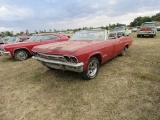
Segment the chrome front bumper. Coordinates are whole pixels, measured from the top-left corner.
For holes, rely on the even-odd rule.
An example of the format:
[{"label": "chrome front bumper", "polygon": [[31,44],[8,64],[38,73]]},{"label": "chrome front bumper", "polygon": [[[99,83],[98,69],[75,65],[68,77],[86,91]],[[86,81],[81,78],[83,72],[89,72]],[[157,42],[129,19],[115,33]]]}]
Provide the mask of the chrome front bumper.
[{"label": "chrome front bumper", "polygon": [[83,72],[83,68],[84,64],[83,62],[79,63],[75,63],[65,62],[50,60],[46,59],[33,56],[32,58],[36,59],[37,60],[45,66],[46,66],[56,69],[60,69],[65,71],[66,70],[77,72]]},{"label": "chrome front bumper", "polygon": [[139,35],[155,35],[155,32],[151,31],[142,31],[137,33]]},{"label": "chrome front bumper", "polygon": [[11,56],[10,52],[6,52],[0,51],[0,55]]}]

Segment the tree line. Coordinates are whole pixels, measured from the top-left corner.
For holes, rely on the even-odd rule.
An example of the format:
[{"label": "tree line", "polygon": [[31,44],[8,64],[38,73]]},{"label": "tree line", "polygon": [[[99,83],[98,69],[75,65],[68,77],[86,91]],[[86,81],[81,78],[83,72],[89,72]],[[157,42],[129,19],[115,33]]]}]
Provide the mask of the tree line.
[{"label": "tree line", "polygon": [[160,21],[160,13],[157,13],[157,14],[150,17],[149,16],[141,17],[141,16],[134,19],[134,21],[130,23],[131,28],[132,27],[139,26],[143,23],[146,22],[156,21]]}]

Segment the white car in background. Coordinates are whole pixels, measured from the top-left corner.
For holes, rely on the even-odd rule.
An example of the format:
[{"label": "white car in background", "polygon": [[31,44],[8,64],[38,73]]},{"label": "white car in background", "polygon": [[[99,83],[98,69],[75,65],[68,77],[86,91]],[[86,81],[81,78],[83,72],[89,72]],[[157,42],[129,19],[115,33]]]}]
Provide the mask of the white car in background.
[{"label": "white car in background", "polygon": [[119,27],[115,27],[114,29],[110,30],[109,35],[109,37],[114,37],[116,35],[118,38],[122,36],[129,36],[131,34],[131,30],[130,30],[125,26],[121,26]]},{"label": "white car in background", "polygon": [[157,31],[160,31],[160,26],[158,26],[156,27]]},{"label": "white car in background", "polygon": [[134,28],[130,31],[135,32],[137,32],[138,29],[136,28]]}]

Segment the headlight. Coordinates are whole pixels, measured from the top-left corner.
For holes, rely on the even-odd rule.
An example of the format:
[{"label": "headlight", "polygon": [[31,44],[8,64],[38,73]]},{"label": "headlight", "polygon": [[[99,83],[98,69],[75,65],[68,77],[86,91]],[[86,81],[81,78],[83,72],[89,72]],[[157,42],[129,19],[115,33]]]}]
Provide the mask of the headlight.
[{"label": "headlight", "polygon": [[72,56],[64,56],[65,61],[68,62],[78,63],[78,61],[76,57]]}]

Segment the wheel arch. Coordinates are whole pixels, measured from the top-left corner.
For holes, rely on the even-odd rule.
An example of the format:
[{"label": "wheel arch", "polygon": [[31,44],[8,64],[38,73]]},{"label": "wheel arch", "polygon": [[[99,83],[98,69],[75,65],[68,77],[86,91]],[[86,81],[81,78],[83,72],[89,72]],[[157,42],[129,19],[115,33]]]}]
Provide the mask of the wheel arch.
[{"label": "wheel arch", "polygon": [[100,53],[96,53],[94,54],[93,54],[89,57],[88,62],[90,58],[95,57],[98,59],[100,65],[102,62],[102,55]]},{"label": "wheel arch", "polygon": [[129,44],[127,44],[123,47],[125,48],[126,46],[127,50],[129,48]]},{"label": "wheel arch", "polygon": [[26,48],[16,48],[18,49],[14,49],[13,54],[14,57],[16,51],[20,50],[24,50],[29,54],[27,55],[31,55],[31,52]]}]

